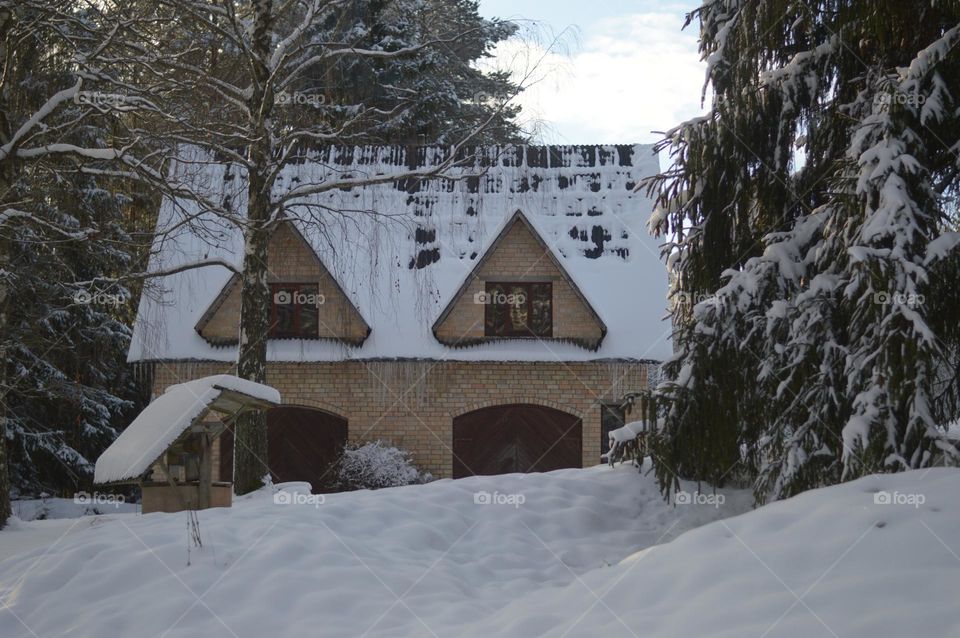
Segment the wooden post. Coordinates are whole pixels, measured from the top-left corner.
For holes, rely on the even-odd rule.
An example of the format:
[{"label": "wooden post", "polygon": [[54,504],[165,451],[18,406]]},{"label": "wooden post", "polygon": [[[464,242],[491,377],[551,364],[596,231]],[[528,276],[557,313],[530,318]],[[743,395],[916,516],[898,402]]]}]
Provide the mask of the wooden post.
[{"label": "wooden post", "polygon": [[200,445],[199,457],[198,496],[198,509],[206,509],[211,507],[212,473],[212,436],[207,430],[198,434]]}]

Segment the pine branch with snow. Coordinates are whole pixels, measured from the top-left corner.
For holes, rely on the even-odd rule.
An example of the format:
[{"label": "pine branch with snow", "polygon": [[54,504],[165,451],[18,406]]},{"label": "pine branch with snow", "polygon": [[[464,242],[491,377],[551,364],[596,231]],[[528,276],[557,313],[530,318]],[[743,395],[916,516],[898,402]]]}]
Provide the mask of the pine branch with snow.
[{"label": "pine branch with snow", "polygon": [[[656,471],[666,492],[682,477],[721,482],[739,474],[753,478],[758,501],[872,473],[926,467],[936,459],[956,460],[956,450],[947,442],[945,426],[960,413],[960,386],[957,382],[958,330],[957,178],[960,143],[958,27],[960,7],[927,1],[905,13],[902,3],[849,1],[790,5],[760,0],[709,2],[691,16],[701,20],[701,43],[714,103],[710,114],[679,126],[659,146],[673,154],[673,166],[647,183],[659,202],[650,227],[674,235],[665,252],[674,283],[675,357],[664,366],[667,376],[659,391],[668,408],[664,428],[657,436]],[[897,25],[899,46],[887,46],[871,33],[874,24]],[[842,5],[848,23],[841,25],[833,4]]]}]

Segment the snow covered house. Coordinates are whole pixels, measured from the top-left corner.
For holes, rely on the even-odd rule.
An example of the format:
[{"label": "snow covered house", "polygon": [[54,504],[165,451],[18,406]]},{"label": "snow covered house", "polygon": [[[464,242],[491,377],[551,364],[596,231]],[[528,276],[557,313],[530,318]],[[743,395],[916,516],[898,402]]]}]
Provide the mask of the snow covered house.
[{"label": "snow covered house", "polygon": [[[344,442],[381,439],[410,450],[418,466],[441,477],[578,467],[599,463],[609,430],[623,425],[622,398],[647,387],[651,367],[671,353],[666,312],[667,279],[656,240],[645,230],[652,204],[635,186],[659,167],[651,146],[615,146],[525,146],[471,149],[449,178],[407,179],[400,173],[444,161],[449,150],[436,147],[365,147],[320,149],[309,160],[287,167],[277,180],[276,197],[281,198],[308,184],[386,175],[383,183],[287,199],[291,218],[275,225],[268,256],[273,297],[267,383],[281,391],[283,405],[268,412],[270,467],[278,480],[307,480],[323,490],[328,465]],[[234,370],[240,303],[239,277],[218,265],[162,277],[157,290],[141,301],[129,357],[150,371],[155,395],[175,383]],[[242,264],[242,238],[234,226],[201,213],[189,226],[180,221],[198,210],[190,201],[165,201],[158,218],[159,237],[150,268],[162,270],[213,257]],[[183,180],[244,211],[243,173],[225,164],[184,162],[176,169]],[[228,432],[215,446],[220,481],[232,478],[232,439]]]}]

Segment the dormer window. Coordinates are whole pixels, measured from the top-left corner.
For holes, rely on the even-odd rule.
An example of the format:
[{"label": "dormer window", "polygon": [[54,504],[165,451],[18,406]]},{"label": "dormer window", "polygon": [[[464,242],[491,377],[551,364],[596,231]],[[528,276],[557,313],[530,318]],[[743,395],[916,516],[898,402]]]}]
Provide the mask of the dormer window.
[{"label": "dormer window", "polygon": [[[517,210],[475,264],[432,325],[432,332],[440,343],[450,347],[469,347],[491,340],[528,338],[569,341],[596,352],[606,333],[606,327],[554,252],[521,212]],[[554,314],[554,302],[561,311]]]},{"label": "dormer window", "polygon": [[272,296],[270,334],[270,338],[297,338],[314,339],[318,338],[318,308],[323,302],[323,296],[319,294],[318,283],[282,283],[270,285]]},{"label": "dormer window", "polygon": [[484,299],[485,309],[485,337],[552,337],[553,331],[552,282],[486,282]]}]

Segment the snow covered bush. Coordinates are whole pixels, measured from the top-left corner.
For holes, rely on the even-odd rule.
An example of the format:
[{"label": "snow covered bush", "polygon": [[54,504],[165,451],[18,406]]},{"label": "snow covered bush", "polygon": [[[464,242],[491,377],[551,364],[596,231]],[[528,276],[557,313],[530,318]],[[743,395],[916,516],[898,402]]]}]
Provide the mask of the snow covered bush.
[{"label": "snow covered bush", "polygon": [[647,421],[632,421],[619,428],[613,430],[609,433],[610,445],[606,457],[611,468],[617,463],[629,461],[636,467],[642,467],[643,460],[647,452],[646,436],[649,430]]},{"label": "snow covered bush", "polygon": [[402,449],[390,446],[378,440],[362,444],[352,444],[347,446],[338,462],[338,482],[340,490],[376,489],[429,482],[433,477],[428,473],[422,473],[413,465],[410,453]]}]

